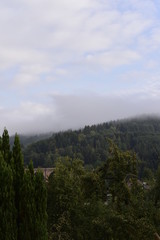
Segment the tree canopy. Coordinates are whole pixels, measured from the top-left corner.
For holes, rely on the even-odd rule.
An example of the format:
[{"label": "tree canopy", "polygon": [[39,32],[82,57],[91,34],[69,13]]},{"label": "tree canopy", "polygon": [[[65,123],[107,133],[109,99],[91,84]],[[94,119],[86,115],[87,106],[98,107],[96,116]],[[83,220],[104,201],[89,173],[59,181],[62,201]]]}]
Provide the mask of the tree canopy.
[{"label": "tree canopy", "polygon": [[155,171],[160,163],[160,118],[141,118],[139,119],[134,119],[122,121],[114,121],[107,123],[100,124],[91,126],[87,126],[82,129],[74,131],[71,130],[54,134],[52,137],[46,139],[27,146],[24,150],[24,158],[25,164],[28,164],[31,158],[33,161],[34,167],[52,167],[58,158],[68,156],[72,158],[78,158],[84,161],[85,165],[92,167],[99,166],[103,161],[104,163],[109,156],[109,143],[105,140],[109,138],[114,141],[121,150],[131,150],[135,152],[140,164],[138,171],[140,176],[144,176],[144,175],[149,173],[150,170]]}]

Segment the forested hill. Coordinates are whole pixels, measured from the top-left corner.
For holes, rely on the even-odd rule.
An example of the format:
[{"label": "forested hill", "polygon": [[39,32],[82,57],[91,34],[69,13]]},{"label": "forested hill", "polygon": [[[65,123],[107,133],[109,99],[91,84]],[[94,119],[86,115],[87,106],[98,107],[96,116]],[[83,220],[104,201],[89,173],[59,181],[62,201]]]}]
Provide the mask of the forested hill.
[{"label": "forested hill", "polygon": [[[21,147],[23,148],[27,147],[26,146],[41,140],[46,139],[52,136],[53,133],[49,132],[49,133],[42,134],[38,134],[32,135],[33,134],[26,135],[22,134],[24,135],[19,135],[19,136],[21,143]],[[10,142],[11,148],[14,144],[14,140],[15,136],[13,134],[10,138]]]},{"label": "forested hill", "polygon": [[123,150],[132,150],[136,152],[138,157],[141,161],[141,172],[145,168],[150,168],[153,170],[157,169],[157,167],[160,162],[160,118],[149,117],[147,118],[141,118],[119,121],[114,121],[106,123],[91,126],[87,126],[83,129],[75,131],[70,131],[60,132],[47,139],[39,141],[30,145],[25,148],[24,153],[24,159],[26,164],[32,159],[35,167],[41,166],[42,167],[49,167],[53,166],[56,159],[60,156],[68,156],[72,158],[77,158],[81,159],[88,165],[96,166],[107,159],[108,153],[108,143],[107,139],[110,138]]}]

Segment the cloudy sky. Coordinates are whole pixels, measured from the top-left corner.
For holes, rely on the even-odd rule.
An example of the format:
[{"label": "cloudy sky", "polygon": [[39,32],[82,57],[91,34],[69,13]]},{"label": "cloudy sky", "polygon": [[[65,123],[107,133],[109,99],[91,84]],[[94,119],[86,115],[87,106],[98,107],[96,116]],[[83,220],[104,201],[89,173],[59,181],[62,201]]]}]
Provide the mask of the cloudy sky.
[{"label": "cloudy sky", "polygon": [[75,129],[90,124],[97,123],[144,114],[160,114],[160,0],[154,0],[38,0],[0,0],[0,7],[0,127],[1,133],[6,126],[11,134],[18,133],[41,132],[56,131],[71,128]]}]

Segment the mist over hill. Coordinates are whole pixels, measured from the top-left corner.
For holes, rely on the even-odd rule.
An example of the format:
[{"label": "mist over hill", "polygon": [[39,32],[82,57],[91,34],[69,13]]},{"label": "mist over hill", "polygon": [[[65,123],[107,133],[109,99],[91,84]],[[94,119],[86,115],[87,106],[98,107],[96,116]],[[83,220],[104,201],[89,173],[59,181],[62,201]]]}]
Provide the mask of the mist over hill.
[{"label": "mist over hill", "polygon": [[[23,148],[27,147],[26,146],[41,140],[46,139],[52,136],[53,133],[49,132],[51,133],[39,134],[31,135],[33,134],[27,135],[22,135],[20,134],[19,136],[21,144],[22,149]],[[10,138],[10,143],[11,147],[12,147],[14,143],[14,139],[15,137],[13,134]]]},{"label": "mist over hill", "polygon": [[[108,159],[108,149],[109,147],[107,139],[111,139],[123,150],[130,150],[136,152],[137,156],[139,160],[139,170],[141,174],[146,169],[156,170],[160,162],[160,118],[153,116],[145,116],[141,117],[123,120],[112,121],[100,124],[90,126],[86,126],[82,129],[76,130],[75,131],[71,130],[56,133],[51,136],[49,136],[45,139],[41,140],[35,137],[31,137],[27,139],[22,138],[22,144],[28,143],[27,144],[24,148],[24,160],[26,165],[32,158],[35,167],[50,167],[54,166],[55,161],[60,157],[68,156],[72,158],[77,158],[83,160],[86,166],[94,167],[101,164],[103,162]],[[28,142],[31,141],[31,144]]]}]

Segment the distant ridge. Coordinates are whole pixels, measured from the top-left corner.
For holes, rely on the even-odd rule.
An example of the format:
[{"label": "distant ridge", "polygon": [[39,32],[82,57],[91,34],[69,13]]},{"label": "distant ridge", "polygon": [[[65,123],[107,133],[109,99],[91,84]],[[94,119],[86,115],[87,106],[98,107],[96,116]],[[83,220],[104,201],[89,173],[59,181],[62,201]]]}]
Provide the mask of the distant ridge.
[{"label": "distant ridge", "polygon": [[94,167],[99,165],[103,162],[106,161],[109,155],[108,150],[108,144],[107,139],[109,138],[113,140],[122,150],[130,150],[135,151],[140,162],[139,167],[141,175],[146,169],[156,170],[160,162],[160,118],[157,116],[142,116],[138,118],[127,119],[107,122],[105,123],[90,126],[86,126],[82,129],[76,130],[70,130],[53,134],[47,138],[39,141],[35,137],[36,142],[29,144],[29,138],[25,148],[24,149],[24,159],[26,164],[32,159],[35,167],[53,167],[56,160],[60,157],[68,156],[72,158],[78,158],[84,161],[85,165]]}]

